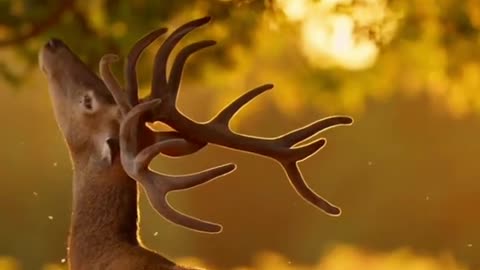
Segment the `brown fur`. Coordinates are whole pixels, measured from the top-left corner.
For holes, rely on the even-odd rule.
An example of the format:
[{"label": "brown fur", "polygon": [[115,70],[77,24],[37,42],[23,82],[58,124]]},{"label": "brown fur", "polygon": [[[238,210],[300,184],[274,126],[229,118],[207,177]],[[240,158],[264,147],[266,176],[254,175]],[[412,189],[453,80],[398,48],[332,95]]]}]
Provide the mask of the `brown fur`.
[{"label": "brown fur", "polygon": [[71,270],[135,270],[139,269],[150,270],[185,270],[162,256],[142,247],[138,239],[138,215],[137,206],[138,198],[136,182],[127,175],[121,166],[117,151],[106,141],[110,139],[117,140],[119,129],[119,111],[112,97],[100,79],[92,72],[60,41],[52,41],[43,47],[39,56],[40,66],[47,77],[53,106],[58,125],[64,136],[69,149],[74,169],[73,192],[73,209],[69,242],[69,264]]}]

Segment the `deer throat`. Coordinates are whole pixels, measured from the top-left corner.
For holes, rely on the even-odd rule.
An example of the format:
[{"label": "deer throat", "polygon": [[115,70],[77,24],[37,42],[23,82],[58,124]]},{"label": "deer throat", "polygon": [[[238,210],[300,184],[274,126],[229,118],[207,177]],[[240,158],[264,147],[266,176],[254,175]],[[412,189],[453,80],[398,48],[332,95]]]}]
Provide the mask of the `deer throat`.
[{"label": "deer throat", "polygon": [[112,250],[122,246],[138,246],[137,234],[138,228],[138,214],[137,209],[138,195],[136,182],[125,173],[119,164],[114,164],[107,168],[95,168],[95,166],[74,166],[81,169],[74,169],[73,196],[73,204],[69,243],[69,255],[71,260],[92,260]]}]

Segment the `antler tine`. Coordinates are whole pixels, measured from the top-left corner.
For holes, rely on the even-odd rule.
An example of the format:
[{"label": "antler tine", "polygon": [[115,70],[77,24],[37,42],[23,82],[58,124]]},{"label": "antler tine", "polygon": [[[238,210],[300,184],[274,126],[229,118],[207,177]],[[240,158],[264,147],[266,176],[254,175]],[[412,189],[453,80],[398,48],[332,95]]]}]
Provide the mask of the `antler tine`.
[{"label": "antler tine", "polygon": [[136,65],[139,58],[145,49],[154,41],[159,37],[167,32],[167,28],[162,28],[153,31],[143,37],[134,44],[129,53],[125,65],[124,69],[124,73],[126,84],[125,86],[127,95],[130,102],[131,106],[138,104],[138,85],[136,73]]},{"label": "antler tine", "polygon": [[288,163],[282,163],[282,166],[287,175],[290,180],[290,182],[298,194],[308,202],[322,210],[328,215],[337,216],[341,215],[341,209],[334,205],[329,202],[313,191],[306,183],[300,171],[296,162],[290,162]]},{"label": "antler tine", "polygon": [[222,225],[205,221],[183,214],[173,209],[170,205],[165,199],[166,194],[159,193],[152,184],[150,186],[142,185],[147,195],[149,201],[153,208],[161,215],[167,220],[175,224],[183,226],[187,228],[201,232],[208,233],[220,233],[222,230]]},{"label": "antler tine", "polygon": [[275,139],[280,142],[286,146],[292,146],[325,130],[338,126],[343,125],[347,125],[352,124],[352,120],[350,117],[342,116],[333,116],[318,120],[304,127],[294,130]]},{"label": "antler tine", "polygon": [[243,107],[256,97],[264,92],[273,88],[273,84],[267,84],[260,86],[253,89],[244,94],[232,102],[221,110],[210,122],[220,124],[228,127],[231,120],[239,111]]},{"label": "antler tine", "polygon": [[168,89],[170,97],[174,100],[170,104],[176,104],[176,100],[178,95],[179,88],[183,71],[184,66],[189,56],[198,51],[205,48],[215,45],[217,41],[211,40],[203,40],[205,41],[200,41],[189,45],[184,48],[180,51],[175,59],[173,66],[172,66],[168,82]]},{"label": "antler tine", "polygon": [[153,110],[163,102],[159,99],[154,99],[135,106],[125,117],[121,125],[120,132],[120,138],[121,160],[123,166],[128,175],[139,182],[145,190],[151,204],[156,210],[160,214],[170,221],[174,223],[191,229],[205,232],[216,233],[221,231],[220,225],[197,219],[179,212],[172,208],[166,200],[167,193],[171,191],[191,188],[205,183],[223,175],[230,173],[236,168],[234,164],[226,164],[189,175],[174,176],[162,174],[151,170],[148,167],[153,158],[160,153],[173,151],[184,146],[185,140],[176,138],[163,140],[151,145],[140,151],[137,150],[137,128],[139,124],[139,120],[143,114]]},{"label": "antler tine", "polygon": [[182,38],[190,32],[199,27],[209,22],[211,18],[209,17],[206,17],[191,21],[181,26],[174,31],[164,42],[157,52],[156,56],[155,56],[153,72],[152,89],[151,98],[164,98],[168,94],[167,75],[166,73],[168,57],[175,46]]},{"label": "antler tine", "polygon": [[102,79],[113,96],[115,101],[119,107],[123,116],[129,111],[131,107],[124,92],[123,92],[121,87],[114,75],[112,73],[110,68],[110,64],[118,61],[119,57],[114,54],[107,54],[102,57],[99,64],[99,69],[100,75]]},{"label": "antler tine", "polygon": [[132,108],[128,113],[123,119],[120,126],[120,131],[119,135],[120,139],[121,158],[122,164],[127,172],[130,171],[136,171],[136,167],[126,167],[135,164],[128,161],[133,160],[140,150],[138,147],[138,134],[137,129],[139,125],[140,118],[143,114],[159,104],[161,104],[161,100],[157,99],[147,102],[141,103]]}]

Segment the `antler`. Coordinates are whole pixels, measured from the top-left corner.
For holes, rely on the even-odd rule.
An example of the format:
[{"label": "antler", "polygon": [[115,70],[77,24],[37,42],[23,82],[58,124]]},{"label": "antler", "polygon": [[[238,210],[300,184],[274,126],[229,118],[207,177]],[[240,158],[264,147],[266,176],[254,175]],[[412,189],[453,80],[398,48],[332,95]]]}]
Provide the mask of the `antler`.
[{"label": "antler", "polygon": [[150,203],[157,212],[173,223],[204,232],[218,233],[222,230],[221,225],[204,221],[181,213],[172,208],[166,200],[167,193],[171,191],[187,189],[203,184],[219,176],[227,174],[235,169],[235,164],[227,164],[189,175],[177,176],[166,175],[150,170],[148,166],[154,157],[161,153],[171,156],[182,156],[195,152],[204,147],[207,143],[199,143],[186,141],[180,133],[174,131],[153,133],[145,128],[145,121],[151,118],[152,111],[161,102],[157,99],[138,104],[138,87],[136,75],[136,62],[145,48],[167,30],[160,29],[150,33],[138,41],[133,47],[128,55],[125,67],[126,87],[124,92],[108,66],[113,62],[118,61],[118,56],[111,54],[105,55],[100,62],[100,74],[105,83],[112,94],[123,116],[120,129],[120,156],[122,165],[129,176],[138,181],[145,190]]},{"label": "antler", "polygon": [[[186,23],[173,32],[165,41],[156,54],[153,73],[152,90],[149,98],[155,105],[153,118],[158,121],[164,122],[176,130],[188,141],[184,141],[185,145],[203,145],[207,143],[211,143],[238,150],[265,156],[276,160],[283,168],[297,193],[307,201],[330,215],[340,215],[341,210],[314,192],[306,183],[298,167],[299,162],[308,158],[324,146],[327,141],[322,138],[302,146],[296,145],[327,129],[341,125],[349,125],[353,123],[353,119],[346,116],[334,116],[322,119],[286,134],[272,138],[266,138],[250,136],[237,133],[231,130],[229,124],[234,115],[250,101],[262,93],[273,88],[273,84],[267,84],[254,88],[238,98],[228,105],[209,121],[204,123],[197,123],[183,114],[177,109],[176,104],[183,68],[189,56],[202,49],[214,45],[215,41],[207,40],[194,43],[187,46],[180,51],[174,61],[168,80],[166,79],[167,61],[171,52],[177,43],[186,35],[193,30],[209,22],[210,18],[206,17]],[[130,82],[135,76],[133,67],[136,59],[128,64],[131,68],[125,75]],[[111,85],[108,78],[111,74],[107,76],[102,76],[107,85]],[[130,92],[128,97],[132,98],[136,97],[136,93]],[[116,89],[109,87],[110,91]],[[103,70],[108,73],[108,68]]]},{"label": "antler", "polygon": [[164,151],[175,151],[184,147],[189,143],[182,139],[175,138],[162,140],[139,151],[137,145],[138,139],[137,135],[138,131],[139,120],[143,114],[149,112],[161,104],[161,100],[156,99],[139,104],[134,107],[126,116],[123,120],[120,130],[120,139],[121,159],[124,169],[132,178],[137,180],[144,188],[151,204],[158,212],[167,219],[177,224],[196,230],[213,233],[220,232],[222,228],[220,225],[204,221],[182,214],[171,207],[165,199],[167,193],[171,191],[188,189],[205,183],[219,176],[227,174],[235,169],[235,165],[231,163],[199,172],[194,174],[181,176],[172,176],[149,170],[148,166],[152,159],[160,153]]},{"label": "antler", "polygon": [[155,56],[154,75],[151,97],[162,99],[155,118],[169,125],[192,140],[212,143],[239,150],[257,154],[272,158],[281,164],[295,189],[304,199],[331,215],[339,215],[341,210],[319,196],[306,184],[296,163],[309,157],[325,145],[325,139],[319,139],[302,147],[293,147],[297,144],[328,128],[340,125],[349,125],[353,123],[352,118],[344,116],[336,116],[323,119],[299,129],[275,138],[263,138],[244,135],[236,133],[230,129],[229,124],[231,119],[240,109],[254,98],[274,86],[270,84],[260,86],[246,93],[228,105],[211,120],[205,123],[197,123],[184,115],[175,107],[183,68],[188,57],[197,51],[215,44],[215,41],[207,40],[194,43],[183,48],[178,54],[173,64],[168,82],[166,79],[166,69],[168,57],[176,44],[189,32],[207,23],[211,18],[207,17],[187,23],[180,27],[167,38]]}]

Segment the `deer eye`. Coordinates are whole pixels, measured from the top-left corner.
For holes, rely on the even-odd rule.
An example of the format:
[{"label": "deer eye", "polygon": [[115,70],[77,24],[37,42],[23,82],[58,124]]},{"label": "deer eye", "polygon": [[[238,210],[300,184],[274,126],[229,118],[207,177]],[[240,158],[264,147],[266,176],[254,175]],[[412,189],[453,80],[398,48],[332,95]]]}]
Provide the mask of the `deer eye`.
[{"label": "deer eye", "polygon": [[86,109],[91,110],[93,109],[92,100],[92,99],[89,95],[85,95],[83,99],[83,104]]},{"label": "deer eye", "polygon": [[98,109],[98,105],[92,92],[88,92],[81,96],[80,102],[83,108],[86,113],[93,113]]}]

